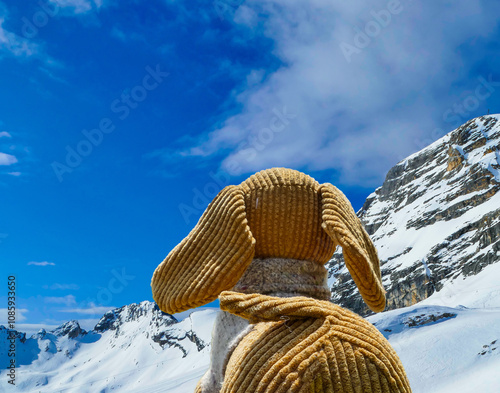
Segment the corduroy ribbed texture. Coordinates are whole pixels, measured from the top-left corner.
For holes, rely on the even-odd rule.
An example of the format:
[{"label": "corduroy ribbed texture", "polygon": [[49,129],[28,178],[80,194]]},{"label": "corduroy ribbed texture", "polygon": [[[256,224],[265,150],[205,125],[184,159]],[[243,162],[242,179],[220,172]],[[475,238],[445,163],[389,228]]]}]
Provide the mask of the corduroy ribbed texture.
[{"label": "corduroy ribbed texture", "polygon": [[261,258],[276,257],[315,261],[324,265],[331,257],[336,246],[332,239],[321,227],[322,222],[319,183],[309,176],[297,171],[281,168],[275,168],[255,173],[240,185],[244,193],[248,224],[253,235],[257,241],[255,249],[255,258]]},{"label": "corduroy ribbed texture", "polygon": [[151,284],[154,299],[160,308],[167,313],[176,313],[205,304],[216,299],[221,291],[233,287],[237,282],[253,259],[255,241],[247,225],[243,193],[238,186],[228,186],[214,199],[191,232],[167,257],[157,268],[154,273]]},{"label": "corduroy ribbed texture", "polygon": [[255,324],[254,329],[244,337],[232,354],[226,368],[225,377],[221,393],[276,393],[280,392],[321,393],[410,393],[411,391],[403,366],[391,346],[375,327],[356,314],[326,301],[322,301],[304,297],[280,298],[254,294],[244,294],[233,292],[224,292],[219,296],[221,309],[242,317]]},{"label": "corduroy ribbed texture", "polygon": [[179,312],[205,304],[216,299],[220,292],[231,289],[241,277],[253,258],[283,258],[314,261],[322,265],[329,260],[338,244],[342,245],[346,263],[364,299],[372,310],[381,311],[385,305],[385,296],[381,283],[379,263],[376,251],[347,199],[339,190],[329,184],[321,185],[309,176],[294,170],[283,168],[273,168],[256,173],[238,186],[228,186],[221,191],[209,206],[194,229],[167,257],[157,268],[151,282],[153,297],[163,311],[170,313]]},{"label": "corduroy ribbed texture", "polygon": [[382,285],[379,260],[376,249],[355,213],[350,203],[343,193],[331,184],[325,182],[320,189],[321,196],[323,228],[341,245],[346,265],[364,300],[371,310],[378,312],[383,311],[385,307],[385,292]]}]

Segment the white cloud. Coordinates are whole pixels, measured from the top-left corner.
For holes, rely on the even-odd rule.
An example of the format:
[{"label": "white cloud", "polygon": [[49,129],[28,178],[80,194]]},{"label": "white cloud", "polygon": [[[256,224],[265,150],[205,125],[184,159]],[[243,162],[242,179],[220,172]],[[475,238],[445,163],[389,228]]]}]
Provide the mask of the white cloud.
[{"label": "white cloud", "polygon": [[44,297],[44,301],[47,303],[59,304],[63,304],[67,306],[70,306],[76,304],[76,300],[74,296],[72,295],[66,295],[68,296],[60,297]]},{"label": "white cloud", "polygon": [[17,57],[29,57],[33,55],[38,53],[39,49],[38,45],[5,29],[3,26],[8,14],[6,9],[4,5],[0,1],[0,55],[2,51]]},{"label": "white cloud", "polygon": [[8,166],[17,163],[18,161],[16,157],[12,155],[5,153],[0,152],[0,166]]},{"label": "white cloud", "polygon": [[21,172],[10,172],[7,174],[13,176],[17,177],[21,176]]},{"label": "white cloud", "polygon": [[91,11],[100,9],[103,5],[103,0],[50,0],[51,3],[61,9],[66,13],[72,14],[74,15],[83,14],[87,13]]},{"label": "white cloud", "polygon": [[[18,322],[22,322],[26,320],[26,316],[25,315],[30,310],[26,309],[21,309],[17,308],[15,311],[15,321],[16,327]],[[8,309],[6,308],[0,308],[0,325],[2,325],[6,326],[8,322]]]},{"label": "white cloud", "polygon": [[81,288],[78,285],[74,284],[63,284],[55,283],[51,285],[44,285],[43,287],[44,289],[57,290],[77,290]]},{"label": "white cloud", "polygon": [[[51,79],[56,81],[60,83],[68,85],[68,82],[62,78],[61,78],[47,68],[43,67],[38,67],[39,70],[46,75]],[[61,68],[59,67],[61,67],[57,62],[51,61],[50,62],[49,66]]]},{"label": "white cloud", "polygon": [[51,262],[43,261],[44,262],[40,262],[30,261],[32,262],[28,262],[27,265],[42,266],[55,266],[55,263]]},{"label": "white cloud", "polygon": [[[470,73],[475,69],[474,60],[480,61],[488,56],[479,47],[480,40],[489,41],[498,25],[497,15],[479,1],[455,3],[401,1],[399,13],[391,14],[391,20],[374,36],[369,44],[347,59],[341,48],[342,43],[353,44],[358,30],[372,25],[388,6],[388,1],[375,1],[368,4],[364,1],[334,2],[324,0],[291,2],[283,0],[270,1],[249,0],[235,12],[235,23],[255,28],[255,15],[266,15],[261,21],[265,35],[274,41],[273,52],[284,64],[256,85],[253,74],[234,100],[244,107],[239,113],[226,119],[222,126],[204,135],[189,148],[176,152],[182,156],[214,156],[229,148],[233,152],[223,157],[222,168],[237,167],[240,173],[248,173],[272,166],[285,166],[316,170],[333,169],[339,172],[339,182],[367,186],[379,185],[386,171],[399,160],[425,146],[419,142],[440,126],[449,131],[455,126],[444,122],[443,114],[453,103],[454,96],[462,92],[460,85],[471,81]],[[281,132],[268,132],[274,116],[273,110],[284,108],[297,115]],[[460,47],[479,37],[475,56],[483,56],[473,60],[464,56]]]},{"label": "white cloud", "polygon": [[0,138],[4,137],[9,138],[13,137],[11,135],[11,134],[5,131],[1,131],[0,134]]},{"label": "white cloud", "polygon": [[[147,37],[141,34],[135,32],[131,30],[125,31],[115,26],[114,26],[111,31],[111,36],[123,42],[135,41],[142,42],[140,41],[147,43],[148,41]],[[166,50],[165,46],[162,50]]]},{"label": "white cloud", "polygon": [[[39,331],[43,327],[46,331],[53,330],[60,326],[68,321],[68,319],[45,319],[42,323],[38,324],[34,324],[18,325],[20,331],[24,331],[28,330],[35,333]],[[78,318],[77,320],[81,328],[87,331],[92,330],[100,319],[101,318]],[[26,326],[26,328],[23,327]]]},{"label": "white cloud", "polygon": [[[0,61],[4,54],[21,59],[34,58],[39,60],[44,64],[48,66],[55,67],[60,63],[50,57],[44,50],[44,45],[36,43],[24,37],[22,37],[6,29],[3,25],[9,15],[7,9],[4,4],[0,1]],[[5,132],[6,136],[10,137],[10,134]],[[0,134],[5,134],[2,131]]]},{"label": "white cloud", "polygon": [[112,309],[116,308],[112,306],[98,306],[91,302],[87,308],[83,308],[65,309],[58,310],[59,312],[76,313],[86,315],[101,315]]},{"label": "white cloud", "polygon": [[43,323],[37,324],[31,324],[27,323],[29,324],[16,324],[15,326],[15,330],[26,333],[28,337],[39,332],[41,329],[45,329],[47,331],[53,330],[59,326],[60,325],[55,325]]},{"label": "white cloud", "polygon": [[111,31],[111,35],[121,41],[125,42],[127,41],[127,37],[126,33],[122,30],[114,26]]},{"label": "white cloud", "polygon": [[19,36],[4,29],[2,25],[5,19],[0,17],[0,49],[9,53],[17,57],[29,57],[33,55],[38,53],[39,48],[37,44],[31,42]]},{"label": "white cloud", "polygon": [[[6,29],[4,26],[5,21],[9,18],[9,13],[6,6],[0,1],[0,61],[4,55],[13,56],[21,60],[28,59],[36,59],[46,66],[55,68],[62,67],[62,64],[48,55],[45,50],[45,47],[43,43],[39,44],[28,38],[34,38],[24,30],[25,26],[24,24],[22,29],[24,37],[16,34]],[[32,34],[37,35],[38,30]]]}]

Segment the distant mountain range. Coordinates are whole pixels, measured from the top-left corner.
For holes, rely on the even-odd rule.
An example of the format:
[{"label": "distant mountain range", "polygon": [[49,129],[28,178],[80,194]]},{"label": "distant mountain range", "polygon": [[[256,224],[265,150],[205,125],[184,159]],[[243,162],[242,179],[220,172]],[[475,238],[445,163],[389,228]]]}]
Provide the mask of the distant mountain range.
[{"label": "distant mountain range", "polygon": [[207,368],[212,324],[218,310],[210,309],[198,311],[181,321],[177,321],[174,317],[162,312],[155,303],[145,301],[138,304],[132,304],[107,312],[91,331],[87,332],[81,328],[77,321],[70,321],[49,332],[42,330],[28,338],[25,333],[16,332],[16,350],[17,354],[16,389],[8,390],[6,372],[3,365],[7,363],[7,329],[0,326],[0,360],[2,367],[0,378],[0,391],[33,392],[107,392],[144,391],[144,386],[154,387],[156,381],[173,380],[178,375],[186,383],[196,383],[200,374]]},{"label": "distant mountain range", "polygon": [[[367,317],[389,340],[402,359],[414,392],[439,393],[474,392],[497,393],[500,380],[500,262],[500,192],[500,115],[491,115],[472,120],[420,151],[403,160],[390,170],[383,185],[370,195],[358,213],[375,243],[382,263],[382,273],[390,311]],[[8,329],[0,326],[0,392],[61,393],[124,393],[190,393],[208,367],[212,327],[217,309],[199,309],[181,321],[160,311],[155,303],[146,301],[108,311],[90,332],[83,330],[77,321],[70,321],[51,331],[42,330],[29,337],[24,333],[15,332],[17,356],[16,387],[7,385]],[[342,261],[341,252],[336,252],[328,267],[334,302],[362,314],[368,313]]]}]

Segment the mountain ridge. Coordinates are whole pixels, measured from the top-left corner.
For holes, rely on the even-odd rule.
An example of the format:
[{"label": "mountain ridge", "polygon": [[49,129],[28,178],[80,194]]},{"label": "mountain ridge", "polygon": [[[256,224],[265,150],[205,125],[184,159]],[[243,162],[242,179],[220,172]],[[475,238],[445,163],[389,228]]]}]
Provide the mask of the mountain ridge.
[{"label": "mountain ridge", "polygon": [[[91,331],[84,331],[76,320],[66,322],[49,331],[42,329],[28,337],[25,333],[9,330],[0,325],[0,362],[7,365],[8,333],[16,337],[17,385],[20,391],[67,392],[78,387],[78,391],[101,392],[118,389],[140,388],[145,378],[154,381],[156,377],[156,368],[169,363],[172,376],[179,374],[185,375],[189,365],[180,361],[189,356],[190,360],[208,359],[209,348],[211,337],[211,326],[216,313],[213,309],[202,310],[179,321],[174,317],[161,311],[155,303],[147,301],[123,306],[106,312]],[[199,360],[199,366],[194,367],[197,376],[205,367],[205,360]],[[0,384],[6,383],[6,374],[0,371]],[[107,365],[103,370],[101,365]]]},{"label": "mountain ridge", "polygon": [[[378,249],[384,286],[387,290],[387,311],[367,317],[390,342],[401,358],[414,392],[446,393],[477,390],[494,393],[500,378],[494,371],[500,367],[500,336],[495,326],[500,326],[500,263],[500,211],[500,115],[490,115],[473,119],[395,165],[388,173],[383,184],[370,195],[357,213]],[[145,301],[126,305],[106,312],[89,332],[73,319],[51,330],[41,330],[31,335],[15,331],[17,358],[17,391],[32,393],[79,392],[183,393],[193,391],[196,384],[208,367],[212,326],[218,311],[214,309],[197,309],[181,321],[161,311],[154,302]],[[343,262],[341,253],[338,249],[327,266],[333,302],[364,315],[369,315]],[[8,329],[0,325],[0,360],[3,365],[7,357]],[[6,371],[0,369],[0,387],[7,383]]]},{"label": "mountain ridge", "polygon": [[[384,286],[387,291],[387,309],[393,309],[414,304],[430,296],[441,289],[446,282],[477,274],[488,265],[500,261],[500,165],[500,115],[489,115],[473,119],[442,137],[430,145],[404,159],[390,169],[382,186],[369,195],[363,206],[357,213],[378,250]],[[371,314],[356,290],[353,280],[344,265],[342,254],[338,249],[327,266],[329,270],[329,283],[332,290],[332,301],[363,315]]]}]

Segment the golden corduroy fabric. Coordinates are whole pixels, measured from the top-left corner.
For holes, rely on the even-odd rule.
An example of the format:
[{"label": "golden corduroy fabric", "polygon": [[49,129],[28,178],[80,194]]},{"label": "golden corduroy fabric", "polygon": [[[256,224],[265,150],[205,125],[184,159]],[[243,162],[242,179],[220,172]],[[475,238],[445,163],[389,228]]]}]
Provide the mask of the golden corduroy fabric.
[{"label": "golden corduroy fabric", "polygon": [[362,296],[367,305],[375,312],[383,311],[385,307],[385,292],[382,286],[380,268],[377,252],[371,240],[361,224],[345,195],[332,185],[327,183],[321,186],[323,228],[336,239],[337,243],[341,245],[346,265]]},{"label": "golden corduroy fabric", "polygon": [[231,355],[227,364],[221,393],[273,393],[284,392],[317,393],[359,393],[363,392],[380,393],[410,393],[411,391],[403,366],[391,346],[375,327],[356,314],[331,303],[304,297],[281,298],[255,294],[243,294],[235,292],[224,292],[219,296],[221,309],[247,319],[254,324],[254,329],[242,339]]},{"label": "golden corduroy fabric", "polygon": [[228,186],[221,191],[203,214],[195,228],[191,232],[181,243],[177,245],[155,271],[151,283],[154,299],[162,310],[171,314],[200,306],[216,299],[221,290],[233,287],[244,272],[253,259],[255,242],[247,224],[243,193],[237,186]]},{"label": "golden corduroy fabric", "polygon": [[248,224],[253,236],[257,241],[255,247],[255,258],[262,258],[273,257],[315,261],[322,264],[326,263],[331,258],[336,246],[329,234],[322,229],[321,198],[319,191],[319,183],[309,176],[297,171],[281,168],[276,168],[255,173],[240,185],[244,193]]},{"label": "golden corduroy fabric", "polygon": [[225,187],[211,203],[195,227],[183,241],[173,249],[155,271],[151,283],[154,299],[162,310],[169,313],[179,312],[205,304],[216,299],[220,293],[233,287],[243,275],[253,258],[286,258],[313,261],[323,265],[330,259],[337,244],[342,246],[346,263],[367,305],[374,311],[382,311],[385,305],[385,295],[382,287],[377,253],[346,197],[337,188],[330,184],[321,185],[312,178],[300,172],[284,168],[272,168],[255,174],[239,185]]}]

